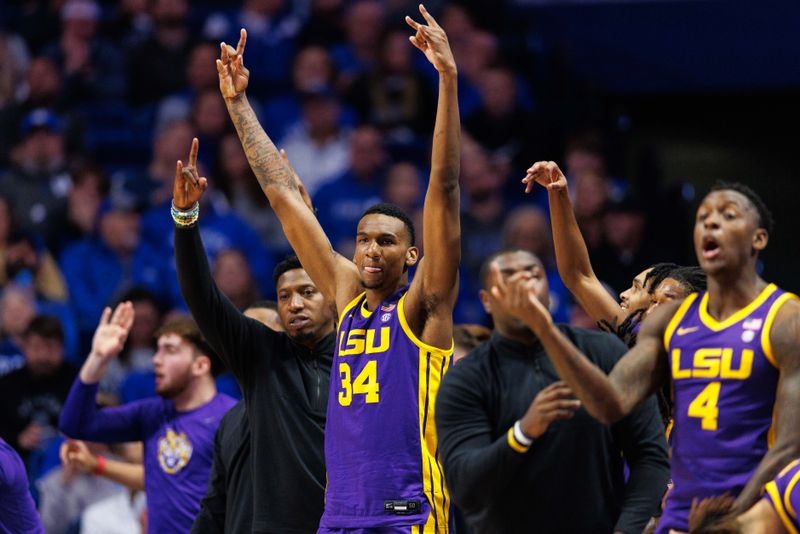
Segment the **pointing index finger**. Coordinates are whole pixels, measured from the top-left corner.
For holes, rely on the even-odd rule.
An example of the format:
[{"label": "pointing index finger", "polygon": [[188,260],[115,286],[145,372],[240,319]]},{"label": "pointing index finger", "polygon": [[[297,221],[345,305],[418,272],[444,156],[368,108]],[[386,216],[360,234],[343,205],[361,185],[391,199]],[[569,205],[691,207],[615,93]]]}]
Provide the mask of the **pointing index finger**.
[{"label": "pointing index finger", "polygon": [[438,27],[438,23],[436,21],[428,12],[423,4],[419,4],[419,10],[423,17],[429,25],[434,27]]},{"label": "pointing index finger", "polygon": [[197,163],[197,158],[199,147],[199,141],[197,137],[193,138],[189,156],[189,165],[192,167],[196,167]]},{"label": "pointing index finger", "polygon": [[247,38],[247,33],[245,29],[241,27],[240,32],[240,38],[236,50],[236,54],[240,56],[242,55],[244,51]]}]

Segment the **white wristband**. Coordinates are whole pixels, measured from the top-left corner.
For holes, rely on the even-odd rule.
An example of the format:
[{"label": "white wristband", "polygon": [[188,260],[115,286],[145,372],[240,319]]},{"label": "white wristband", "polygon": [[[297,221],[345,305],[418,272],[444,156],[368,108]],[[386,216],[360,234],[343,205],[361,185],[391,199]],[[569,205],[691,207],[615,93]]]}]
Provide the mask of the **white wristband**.
[{"label": "white wristband", "polygon": [[521,429],[521,425],[519,420],[515,422],[513,428],[514,438],[522,445],[526,447],[531,446],[534,440],[523,433]]}]

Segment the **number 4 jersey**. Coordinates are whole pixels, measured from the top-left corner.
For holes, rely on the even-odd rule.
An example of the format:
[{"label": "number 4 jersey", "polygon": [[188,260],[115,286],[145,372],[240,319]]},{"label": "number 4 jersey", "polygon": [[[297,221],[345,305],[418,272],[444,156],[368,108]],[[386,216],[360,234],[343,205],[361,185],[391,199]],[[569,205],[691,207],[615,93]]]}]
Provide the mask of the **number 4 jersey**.
[{"label": "number 4 jersey", "polygon": [[328,480],[325,505],[320,531],[377,527],[396,527],[392,531],[449,533],[451,505],[439,459],[434,419],[434,403],[441,380],[452,360],[452,347],[448,350],[432,347],[420,341],[409,328],[405,318],[404,303],[407,287],[403,287],[372,310],[366,309],[366,297],[363,293],[349,304],[341,314],[332,369],[325,438],[325,455]]},{"label": "number 4 jersey", "polygon": [[688,531],[688,516],[693,499],[728,493],[738,495],[746,484],[771,444],[774,432],[772,425],[779,371],[770,345],[770,330],[777,312],[786,301],[797,297],[770,284],[747,306],[720,323],[708,314],[708,293],[692,294],[682,303],[666,329],[664,341],[672,376],[674,400],[674,425],[672,435],[672,475],[674,485],[667,498],[658,531],[665,533],[671,528],[681,531]]}]

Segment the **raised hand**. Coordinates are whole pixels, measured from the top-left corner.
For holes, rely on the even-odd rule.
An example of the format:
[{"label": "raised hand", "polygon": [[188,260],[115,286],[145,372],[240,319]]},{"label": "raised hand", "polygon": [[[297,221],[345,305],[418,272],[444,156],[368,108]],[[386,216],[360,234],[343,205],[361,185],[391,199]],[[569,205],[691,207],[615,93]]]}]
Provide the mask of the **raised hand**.
[{"label": "raised hand", "polygon": [[520,422],[521,431],[528,437],[537,438],[544,434],[551,423],[556,420],[570,419],[580,407],[580,401],[576,400],[571,390],[564,381],[558,381],[541,390],[537,395]]},{"label": "raised hand", "polygon": [[535,281],[530,273],[526,271],[520,271],[504,279],[497,265],[492,265],[496,282],[491,289],[491,294],[497,300],[492,305],[503,309],[508,313],[517,317],[525,322],[535,333],[552,324],[552,319],[549,312],[536,296],[535,287]]},{"label": "raised hand", "polygon": [[60,459],[63,465],[76,471],[86,473],[93,473],[97,468],[98,463],[95,455],[91,453],[87,445],[82,441],[70,439],[62,443],[59,452]]},{"label": "raised hand", "polygon": [[197,138],[193,138],[188,161],[188,165],[184,166],[182,161],[178,160],[176,166],[176,171],[173,189],[173,202],[176,208],[183,210],[188,210],[199,200],[208,186],[208,180],[204,177],[200,177],[197,168],[197,157],[199,149],[199,142]]},{"label": "raised hand", "polygon": [[232,99],[242,95],[248,86],[249,78],[249,70],[243,66],[243,54],[246,42],[247,35],[246,30],[242,28],[240,31],[240,39],[235,49],[223,41],[220,45],[221,51],[220,58],[216,60],[221,93],[225,99]]},{"label": "raised hand", "polygon": [[105,307],[92,341],[92,349],[89,357],[104,363],[117,355],[123,347],[134,320],[134,310],[133,305],[129,300],[119,304],[113,312],[110,307]]},{"label": "raised hand", "polygon": [[314,211],[313,205],[310,196],[307,191],[303,183],[291,164],[286,153],[284,149],[280,149],[280,154],[282,159],[284,163],[291,173],[295,183],[305,203],[312,212]]},{"label": "raised hand", "polygon": [[566,177],[555,162],[549,161],[542,161],[537,162],[526,171],[526,176],[522,179],[522,183],[526,184],[525,193],[529,193],[533,188],[533,183],[538,183],[550,191],[556,191],[565,189],[567,185]]},{"label": "raised hand", "polygon": [[410,42],[425,54],[426,57],[440,73],[447,72],[453,73],[456,72],[456,64],[445,32],[432,16],[425,9],[424,5],[420,4],[419,10],[427,24],[422,24],[418,23],[408,16],[405,17],[405,21],[410,27],[416,31],[415,35],[409,37]]}]

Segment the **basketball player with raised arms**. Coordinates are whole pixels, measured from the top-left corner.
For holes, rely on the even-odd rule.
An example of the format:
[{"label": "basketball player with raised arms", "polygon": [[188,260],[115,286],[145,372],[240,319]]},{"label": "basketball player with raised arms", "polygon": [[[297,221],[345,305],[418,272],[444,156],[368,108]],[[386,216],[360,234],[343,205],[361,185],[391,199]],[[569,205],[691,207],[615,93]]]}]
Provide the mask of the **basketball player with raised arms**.
[{"label": "basketball player with raised arms", "polygon": [[236,50],[223,43],[218,68],[221,91],[252,168],[298,257],[318,289],[336,305],[339,319],[328,406],[325,445],[327,480],[325,507],[318,532],[354,532],[376,528],[383,532],[449,532],[450,501],[439,462],[433,414],[437,388],[452,359],[452,311],[457,297],[460,238],[459,201],[460,127],[457,97],[456,66],[445,32],[421,4],[423,25],[406,16],[406,20],[416,33],[409,39],[435,67],[439,75],[439,99],[433,139],[431,171],[424,207],[424,239],[427,255],[419,263],[413,281],[409,284],[408,269],[419,261],[413,225],[409,217],[397,207],[381,203],[365,211],[358,224],[353,261],[336,254],[316,218],[302,201],[296,184],[279,153],[258,122],[244,94],[249,77],[242,58],[247,34],[243,29]]},{"label": "basketball player with raised arms", "polygon": [[[800,451],[800,326],[800,304],[796,296],[762,280],[756,272],[756,260],[767,244],[772,215],[754,191],[740,184],[719,184],[700,202],[694,228],[694,245],[698,261],[708,276],[708,290],[690,295],[684,300],[666,303],[655,309],[639,331],[637,344],[619,361],[608,377],[595,367],[555,328],[548,313],[531,294],[527,281],[513,277],[492,288],[492,292],[536,332],[562,379],[566,381],[590,413],[605,423],[618,420],[649,396],[671,375],[675,402],[671,470],[674,486],[668,495],[657,533],[686,532],[692,500],[727,493],[736,496],[735,510],[742,511],[757,501],[762,488]],[[532,168],[539,181],[557,180],[560,172],[553,162],[539,162]]]}]

